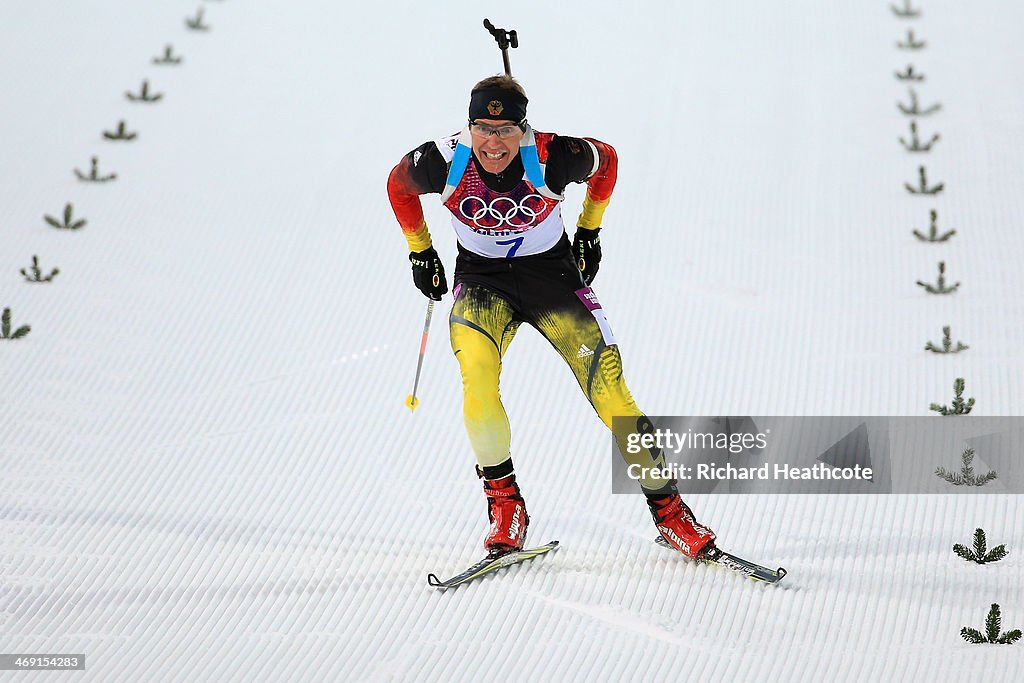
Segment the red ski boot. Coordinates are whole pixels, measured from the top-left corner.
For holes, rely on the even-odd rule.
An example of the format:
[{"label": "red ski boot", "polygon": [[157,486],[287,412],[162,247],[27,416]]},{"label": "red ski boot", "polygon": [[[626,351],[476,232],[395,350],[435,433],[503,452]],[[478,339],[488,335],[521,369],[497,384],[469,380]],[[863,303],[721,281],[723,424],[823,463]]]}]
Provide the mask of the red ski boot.
[{"label": "red ski boot", "polygon": [[716,537],[713,531],[697,523],[691,510],[681,499],[677,492],[660,498],[648,497],[648,503],[656,525],[663,538],[675,548],[690,558],[697,558],[705,551],[711,548]]},{"label": "red ski boot", "polygon": [[516,483],[514,473],[496,480],[484,480],[484,488],[488,504],[488,515],[491,526],[490,530],[484,542],[486,549],[492,553],[521,550],[524,546],[529,521],[524,500]]}]

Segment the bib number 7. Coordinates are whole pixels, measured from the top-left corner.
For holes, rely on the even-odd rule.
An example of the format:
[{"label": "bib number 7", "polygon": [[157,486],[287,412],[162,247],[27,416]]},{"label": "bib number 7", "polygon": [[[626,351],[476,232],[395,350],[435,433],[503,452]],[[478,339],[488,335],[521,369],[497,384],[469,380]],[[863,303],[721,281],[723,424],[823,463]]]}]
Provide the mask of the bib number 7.
[{"label": "bib number 7", "polygon": [[519,237],[507,240],[499,240],[494,243],[503,246],[510,246],[505,258],[513,258],[524,240],[524,237]]}]

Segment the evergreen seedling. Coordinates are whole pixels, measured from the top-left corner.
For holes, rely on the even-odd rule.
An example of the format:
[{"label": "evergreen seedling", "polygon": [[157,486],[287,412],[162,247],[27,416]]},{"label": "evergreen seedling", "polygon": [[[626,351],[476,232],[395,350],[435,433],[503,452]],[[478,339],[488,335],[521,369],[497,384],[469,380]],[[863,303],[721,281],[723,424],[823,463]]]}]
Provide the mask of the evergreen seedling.
[{"label": "evergreen seedling", "polygon": [[938,278],[935,284],[926,283],[919,280],[915,283],[931,294],[948,294],[957,290],[961,282],[957,282],[951,287],[946,286],[945,277],[945,263],[941,261],[938,265]]},{"label": "evergreen seedling", "polygon": [[36,283],[45,282],[51,282],[55,276],[59,274],[59,269],[54,268],[49,275],[44,276],[39,266],[38,256],[34,255],[32,258],[32,265],[29,270],[23,269],[20,270],[21,274],[25,277],[27,281]]},{"label": "evergreen seedling", "polygon": [[44,215],[44,220],[50,225],[57,229],[74,230],[78,230],[85,226],[87,222],[84,218],[76,221],[72,221],[73,208],[71,203],[67,203],[64,209],[63,216],[63,223],[48,215]]},{"label": "evergreen seedling", "polygon": [[1001,634],[1001,622],[1000,605],[993,603],[986,619],[985,635],[973,628],[965,627],[961,628],[961,635],[967,642],[977,644],[985,643],[994,644],[1013,644],[1022,637],[1021,629],[1016,629]]},{"label": "evergreen seedling", "polygon": [[963,559],[975,562],[979,564],[984,564],[1001,560],[1008,554],[1004,544],[997,546],[990,551],[987,551],[987,543],[985,533],[981,528],[977,528],[974,535],[973,550],[961,544],[955,544],[953,547],[954,552]]},{"label": "evergreen seedling", "polygon": [[919,240],[929,242],[942,242],[946,241],[956,233],[956,230],[951,230],[940,235],[937,227],[937,213],[934,209],[930,211],[930,227],[927,235],[915,229],[913,233]]},{"label": "evergreen seedling", "polygon": [[912,88],[908,88],[910,99],[910,105],[905,105],[899,101],[897,104],[899,110],[904,114],[908,116],[928,116],[940,110],[942,106],[941,103],[936,103],[929,107],[924,109],[920,108],[916,91]]},{"label": "evergreen seedling", "polygon": [[112,173],[105,176],[100,176],[98,169],[98,159],[94,155],[91,159],[91,168],[89,174],[84,174],[78,168],[74,169],[74,172],[80,181],[87,182],[107,182],[117,178],[116,173]]},{"label": "evergreen seedling", "polygon": [[203,9],[199,8],[195,17],[193,18],[186,18],[185,22],[187,27],[191,30],[200,31],[208,31],[210,27],[203,23]]},{"label": "evergreen seedling", "polygon": [[172,45],[168,44],[165,48],[164,54],[161,57],[153,57],[152,62],[159,65],[177,65],[181,63],[184,57],[174,55]]},{"label": "evergreen seedling", "polygon": [[932,147],[940,138],[939,134],[934,134],[929,142],[922,144],[918,134],[916,121],[911,121],[910,125],[911,137],[911,142],[908,143],[903,137],[899,137],[899,141],[907,151],[914,152],[926,152],[930,151]]},{"label": "evergreen seedling", "polygon": [[906,41],[899,42],[895,45],[901,49],[918,50],[923,49],[926,45],[926,41],[918,41],[915,37],[913,29],[908,29]]},{"label": "evergreen seedling", "polygon": [[912,8],[910,0],[904,0],[904,4],[903,7],[898,7],[894,5],[890,5],[890,7],[896,16],[902,18],[915,18],[919,17],[921,13],[920,9]]},{"label": "evergreen seedling", "polygon": [[25,336],[31,331],[31,327],[27,325],[18,328],[12,332],[11,319],[11,313],[10,308],[4,308],[2,314],[0,314],[0,339],[5,339],[14,340]]},{"label": "evergreen seedling", "polygon": [[906,70],[903,72],[895,72],[895,75],[898,80],[905,81],[912,81],[919,82],[925,79],[925,75],[915,73],[913,65],[908,65]]},{"label": "evergreen seedling", "polygon": [[974,449],[968,447],[962,455],[962,467],[960,471],[955,473],[949,472],[941,467],[936,468],[935,474],[953,485],[982,486],[997,478],[995,471],[990,471],[984,475],[980,476],[975,475],[972,464],[975,453]]},{"label": "evergreen seedling", "polygon": [[926,171],[924,166],[919,166],[919,185],[916,189],[908,183],[903,183],[909,193],[914,194],[934,195],[940,193],[944,188],[943,182],[929,188],[926,177]]},{"label": "evergreen seedling", "polygon": [[954,389],[955,395],[951,408],[944,405],[940,405],[936,403],[930,404],[930,410],[938,412],[944,416],[969,414],[976,400],[972,397],[965,402],[962,397],[965,385],[964,378],[956,378],[954,384]]},{"label": "evergreen seedling", "polygon": [[942,328],[944,336],[941,349],[936,346],[930,341],[926,342],[925,350],[941,354],[958,353],[969,348],[968,346],[958,341],[953,349],[950,330],[951,326],[945,326]]},{"label": "evergreen seedling", "polygon": [[162,93],[150,93],[148,80],[144,80],[142,83],[139,95],[126,90],[125,97],[134,102],[140,102],[153,103],[162,99],[163,95]]},{"label": "evergreen seedling", "polygon": [[112,132],[108,131],[104,131],[102,135],[105,139],[115,141],[120,140],[129,141],[134,140],[137,136],[137,132],[126,132],[126,125],[124,120],[120,120],[116,131]]}]

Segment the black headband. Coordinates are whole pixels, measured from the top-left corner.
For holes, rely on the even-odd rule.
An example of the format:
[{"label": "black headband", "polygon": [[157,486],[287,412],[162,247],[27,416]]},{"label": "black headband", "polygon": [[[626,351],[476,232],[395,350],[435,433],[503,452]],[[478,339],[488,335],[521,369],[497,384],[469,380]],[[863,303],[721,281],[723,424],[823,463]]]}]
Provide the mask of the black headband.
[{"label": "black headband", "polygon": [[528,100],[525,96],[513,90],[492,88],[480,90],[472,93],[469,108],[469,120],[481,119],[510,120],[519,123],[525,119]]}]

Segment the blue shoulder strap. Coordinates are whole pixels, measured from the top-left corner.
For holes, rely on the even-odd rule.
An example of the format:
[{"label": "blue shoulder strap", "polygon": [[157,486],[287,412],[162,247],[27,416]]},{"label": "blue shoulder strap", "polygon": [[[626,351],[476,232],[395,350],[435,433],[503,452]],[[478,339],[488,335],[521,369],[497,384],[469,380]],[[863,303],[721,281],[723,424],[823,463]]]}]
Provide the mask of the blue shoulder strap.
[{"label": "blue shoulder strap", "polygon": [[472,150],[468,125],[461,131],[449,169],[448,175],[446,179],[446,186],[442,194],[442,201],[446,201],[454,192],[462,178],[469,162]]},{"label": "blue shoulder strap", "polygon": [[[520,142],[520,152],[527,179],[542,195],[560,201],[565,197],[554,193],[547,187],[544,177],[544,169],[540,163],[533,129],[527,126],[525,133]],[[445,188],[442,194],[442,201],[446,201],[455,191],[464,174],[469,162],[472,151],[469,130],[467,126],[460,134],[449,169]]]},{"label": "blue shoulder strap", "polygon": [[540,194],[549,198],[561,201],[565,197],[554,193],[547,187],[544,175],[544,169],[540,163],[533,129],[528,126],[526,132],[520,143],[520,152],[527,178]]}]

